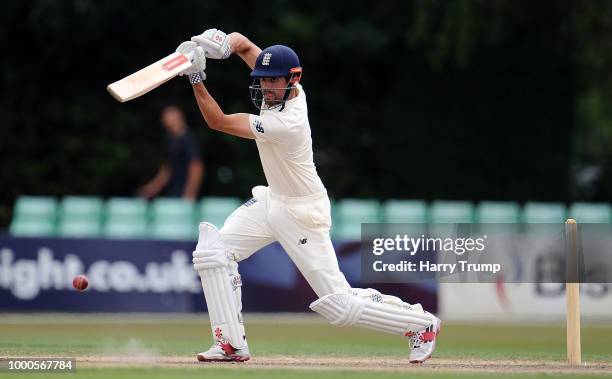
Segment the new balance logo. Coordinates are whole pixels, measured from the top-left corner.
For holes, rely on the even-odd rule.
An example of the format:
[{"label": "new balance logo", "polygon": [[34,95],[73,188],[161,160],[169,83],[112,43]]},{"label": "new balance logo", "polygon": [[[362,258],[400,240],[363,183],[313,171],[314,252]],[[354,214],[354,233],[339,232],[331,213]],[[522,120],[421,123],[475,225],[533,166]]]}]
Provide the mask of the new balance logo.
[{"label": "new balance logo", "polygon": [[303,238],[298,240],[298,245],[303,245],[307,243],[307,238]]},{"label": "new balance logo", "polygon": [[253,198],[249,199],[251,200],[246,201],[243,205],[246,207],[248,207],[256,203],[257,203],[257,199]]},{"label": "new balance logo", "polygon": [[271,53],[267,53],[263,55],[262,65],[269,66],[271,57],[272,55]]},{"label": "new balance logo", "polygon": [[255,120],[255,127],[256,131],[260,133],[264,133],[264,129],[262,125],[261,121],[257,120],[256,122]]}]

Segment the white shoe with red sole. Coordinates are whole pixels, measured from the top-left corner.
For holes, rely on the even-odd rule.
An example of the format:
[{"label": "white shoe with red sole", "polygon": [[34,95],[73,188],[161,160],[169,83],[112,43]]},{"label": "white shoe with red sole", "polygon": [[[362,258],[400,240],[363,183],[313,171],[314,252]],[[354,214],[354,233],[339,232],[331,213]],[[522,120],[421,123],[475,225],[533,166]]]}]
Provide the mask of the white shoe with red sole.
[{"label": "white shoe with red sole", "polygon": [[422,363],[431,357],[434,350],[435,350],[436,338],[440,332],[441,326],[441,320],[435,316],[432,315],[433,319],[432,325],[418,332],[412,332],[407,335],[411,344],[410,363]]},{"label": "white shoe with red sole", "polygon": [[244,348],[236,349],[226,342],[218,341],[213,344],[209,350],[197,354],[198,361],[203,362],[243,362],[248,361],[251,357],[248,347],[249,346],[245,344]]}]

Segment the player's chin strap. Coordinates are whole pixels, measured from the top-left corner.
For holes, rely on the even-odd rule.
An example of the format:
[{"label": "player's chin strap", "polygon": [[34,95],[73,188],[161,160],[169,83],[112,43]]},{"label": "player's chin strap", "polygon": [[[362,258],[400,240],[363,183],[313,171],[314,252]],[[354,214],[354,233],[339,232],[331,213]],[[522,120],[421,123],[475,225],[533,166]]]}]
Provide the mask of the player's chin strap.
[{"label": "player's chin strap", "polygon": [[301,79],[302,71],[302,67],[297,67],[290,69],[290,75],[288,81],[288,85],[286,89],[283,97],[282,104],[279,110],[280,113],[285,107],[286,102],[290,95],[292,90],[294,89]]}]

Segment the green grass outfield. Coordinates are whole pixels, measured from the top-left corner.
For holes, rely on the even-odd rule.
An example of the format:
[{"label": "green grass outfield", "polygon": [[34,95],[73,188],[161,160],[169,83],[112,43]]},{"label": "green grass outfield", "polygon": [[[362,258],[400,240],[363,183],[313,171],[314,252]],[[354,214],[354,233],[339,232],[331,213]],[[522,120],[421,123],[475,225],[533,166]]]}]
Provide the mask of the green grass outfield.
[{"label": "green grass outfield", "polygon": [[[206,349],[211,344],[210,329],[206,317],[143,315],[0,315],[0,357],[57,356],[77,358],[77,374],[68,377],[107,378],[181,378],[185,377],[220,378],[372,378],[403,378],[407,377],[430,378],[471,377],[487,378],[542,377],[612,377],[612,325],[587,325],[582,327],[582,357],[589,367],[569,371],[565,366],[565,331],[563,325],[448,324],[443,326],[434,358],[418,367],[407,363],[408,346],[402,338],[361,329],[332,327],[317,317],[277,315],[246,315],[247,333],[254,360],[245,364],[199,364],[195,362],[195,353]],[[61,378],[58,374],[0,374],[12,378]],[[136,363],[110,361],[96,362],[99,357],[118,357],[129,360],[134,358]],[[170,357],[175,360],[166,365],[160,363]]]}]

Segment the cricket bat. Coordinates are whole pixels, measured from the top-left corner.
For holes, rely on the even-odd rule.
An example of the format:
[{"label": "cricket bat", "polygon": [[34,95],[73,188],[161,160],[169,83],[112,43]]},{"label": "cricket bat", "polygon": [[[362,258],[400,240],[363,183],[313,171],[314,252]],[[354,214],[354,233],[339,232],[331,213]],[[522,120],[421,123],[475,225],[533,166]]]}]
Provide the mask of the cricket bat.
[{"label": "cricket bat", "polygon": [[147,93],[176,76],[183,71],[191,67],[190,56],[176,52],[128,76],[107,86],[108,92],[116,99],[121,102],[125,102],[138,97]]}]

